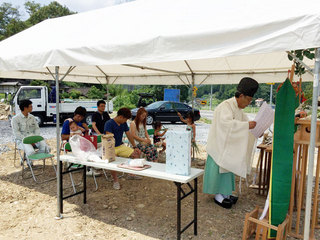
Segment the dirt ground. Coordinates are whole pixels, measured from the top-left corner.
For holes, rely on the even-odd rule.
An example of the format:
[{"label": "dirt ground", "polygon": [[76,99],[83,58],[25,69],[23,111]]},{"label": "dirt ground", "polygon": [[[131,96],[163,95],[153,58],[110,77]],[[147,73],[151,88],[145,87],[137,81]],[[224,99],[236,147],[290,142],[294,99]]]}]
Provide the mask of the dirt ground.
[{"label": "dirt ground", "polygon": [[[81,195],[64,201],[64,212],[62,220],[54,220],[57,213],[57,192],[56,181],[40,184],[36,184],[32,179],[22,180],[20,167],[14,167],[14,144],[7,144],[11,151],[0,154],[0,239],[87,239],[176,239],[176,186],[171,182],[144,177],[142,180],[128,180],[124,177],[120,179],[122,189],[118,191],[112,189],[112,183],[108,181],[102,176],[97,178],[99,188],[96,192],[92,178],[87,179],[87,204],[83,204]],[[263,206],[266,198],[258,195],[255,190],[246,187],[245,181],[242,185],[242,193],[237,204],[229,211],[214,204],[213,197],[202,193],[202,177],[199,181],[198,210],[198,236],[194,236],[192,227],[182,234],[182,239],[241,239],[243,229],[245,214],[254,209],[255,205]],[[188,224],[193,215],[193,197],[183,199],[182,208],[182,225]],[[205,153],[204,146],[200,146],[201,152],[193,164],[196,168],[204,168]],[[47,166],[45,170],[45,178],[54,176],[53,167]],[[70,186],[69,176],[65,176],[65,187]],[[55,148],[55,139],[48,140],[52,148]],[[74,175],[76,179],[80,181],[81,177],[79,173]],[[71,188],[65,190],[70,192]]]},{"label": "dirt ground", "polygon": [[8,116],[10,112],[10,106],[6,104],[2,103],[0,103],[0,120],[4,120],[8,119]]}]

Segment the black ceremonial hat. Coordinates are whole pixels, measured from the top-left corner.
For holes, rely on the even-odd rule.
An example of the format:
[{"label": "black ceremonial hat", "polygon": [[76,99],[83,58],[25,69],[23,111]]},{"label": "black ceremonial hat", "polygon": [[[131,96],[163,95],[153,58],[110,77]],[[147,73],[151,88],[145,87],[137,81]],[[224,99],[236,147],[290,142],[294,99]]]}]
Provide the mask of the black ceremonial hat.
[{"label": "black ceremonial hat", "polygon": [[257,81],[251,78],[247,77],[241,79],[237,87],[237,91],[247,96],[253,97],[256,92],[257,92],[259,85]]}]

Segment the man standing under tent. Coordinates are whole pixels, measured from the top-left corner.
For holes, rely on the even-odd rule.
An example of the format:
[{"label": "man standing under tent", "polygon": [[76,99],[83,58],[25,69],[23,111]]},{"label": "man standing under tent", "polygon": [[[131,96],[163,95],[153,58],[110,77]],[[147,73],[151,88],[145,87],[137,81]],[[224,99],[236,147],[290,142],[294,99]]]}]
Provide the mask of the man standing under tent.
[{"label": "man standing under tent", "polygon": [[104,133],[104,126],[107,121],[110,120],[110,116],[109,116],[108,112],[105,112],[106,102],[103,100],[99,100],[97,103],[97,107],[98,111],[93,114],[92,117],[92,129],[93,135],[100,135]]},{"label": "man standing under tent", "polygon": [[208,155],[205,169],[203,191],[204,193],[215,194],[214,201],[220,206],[226,208],[230,208],[237,202],[238,198],[231,195],[235,188],[235,174],[245,178],[251,166],[248,166],[251,161],[252,153],[255,140],[254,136],[250,133],[249,129],[253,129],[256,125],[256,121],[248,121],[246,114],[241,110],[249,105],[259,86],[256,80],[246,77],[239,82],[235,96],[222,102],[215,110],[211,127],[209,132],[207,144],[207,151]]}]

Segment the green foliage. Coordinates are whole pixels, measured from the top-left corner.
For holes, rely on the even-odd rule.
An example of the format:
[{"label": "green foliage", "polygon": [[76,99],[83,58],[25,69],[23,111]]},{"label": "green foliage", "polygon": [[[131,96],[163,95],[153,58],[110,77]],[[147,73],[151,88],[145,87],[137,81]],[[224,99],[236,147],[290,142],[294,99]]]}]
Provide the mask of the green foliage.
[{"label": "green foliage", "polygon": [[110,85],[108,86],[109,90],[109,94],[113,97],[120,96],[124,94],[126,90],[124,89],[122,85]]},{"label": "green foliage", "polygon": [[40,4],[38,4],[32,1],[33,2],[28,1],[30,2],[26,2],[25,7],[27,11],[30,15],[29,20],[28,18],[27,23],[31,26],[41,22],[44,20],[48,19],[53,18],[74,14],[75,13],[71,11],[65,6],[60,5],[58,2],[54,1],[49,4],[49,5],[41,7]]},{"label": "green foliage", "polygon": [[23,21],[20,20],[20,16],[18,8],[14,7],[11,3],[7,3],[5,2],[0,5],[0,41],[1,41],[10,36],[25,29],[26,27],[23,22]]},{"label": "green foliage", "polygon": [[[295,55],[299,60],[303,61],[304,57],[306,57],[311,60],[315,58],[315,48],[312,48],[308,49],[302,49],[291,51],[291,53]],[[288,58],[290,61],[294,61],[295,65],[295,75],[301,76],[305,73],[305,69],[299,62],[295,61],[294,60],[292,56],[288,54]]]},{"label": "green foliage", "polygon": [[63,82],[61,83],[65,86],[67,86],[71,88],[78,88],[82,86],[78,83],[74,82]]},{"label": "green foliage", "polygon": [[73,89],[74,90],[71,90],[70,94],[69,92],[70,96],[69,94],[70,98],[75,99],[79,99],[80,95],[81,97],[81,92]]},{"label": "green foliage", "polygon": [[87,96],[89,97],[87,98],[94,99],[103,99],[104,97],[105,91],[99,89],[95,86],[92,86],[88,92]]},{"label": "green foliage", "polygon": [[116,111],[121,108],[124,107],[126,107],[130,109],[136,108],[136,105],[133,103],[132,102],[131,94],[126,93],[128,94],[123,94],[119,96],[118,95],[113,103],[114,109],[115,111],[116,109]]},{"label": "green foliage", "polygon": [[64,92],[59,96],[63,99],[70,98],[70,94],[66,92]]},{"label": "green foliage", "polygon": [[32,86],[45,86],[49,88],[50,84],[46,81],[38,80],[32,80],[30,84]]},{"label": "green foliage", "polygon": [[0,41],[1,41],[17,33],[42,21],[50,18],[54,18],[69,15],[75,13],[71,11],[66,7],[61,5],[55,1],[51,2],[48,6],[42,6],[39,4],[32,1],[25,2],[25,8],[30,17],[26,21],[22,21],[20,18],[19,8],[15,7],[10,3],[3,2],[0,6]]}]

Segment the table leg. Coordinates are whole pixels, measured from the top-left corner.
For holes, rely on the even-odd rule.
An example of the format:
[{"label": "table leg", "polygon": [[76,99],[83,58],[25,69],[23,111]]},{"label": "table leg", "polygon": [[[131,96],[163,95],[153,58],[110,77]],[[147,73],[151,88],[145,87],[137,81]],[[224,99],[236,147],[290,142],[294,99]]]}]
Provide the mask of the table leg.
[{"label": "table leg", "polygon": [[86,186],[86,175],[87,169],[85,165],[83,167],[83,203],[86,204],[87,200],[86,201],[87,196],[85,195],[87,195]]},{"label": "table leg", "polygon": [[176,183],[177,189],[177,239],[180,240],[181,238],[181,183]]},{"label": "table leg", "polygon": [[60,195],[59,198],[60,210],[60,214],[64,213],[63,212],[63,181],[62,166],[63,162],[61,161],[60,160],[59,173],[60,174],[59,183],[60,187],[59,188],[60,193],[58,194]]},{"label": "table leg", "polygon": [[198,195],[197,190],[198,192],[198,186],[197,181],[198,183],[198,178],[195,178],[194,181],[194,235],[197,235],[197,207]]}]

